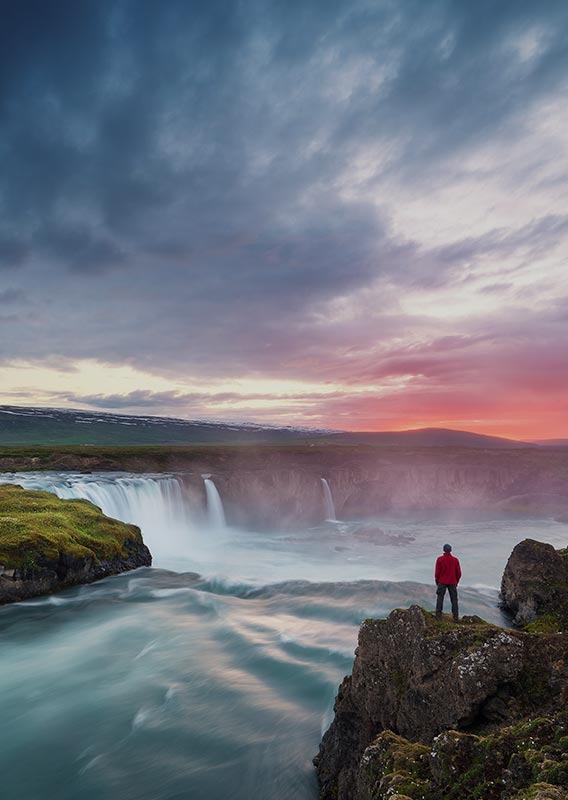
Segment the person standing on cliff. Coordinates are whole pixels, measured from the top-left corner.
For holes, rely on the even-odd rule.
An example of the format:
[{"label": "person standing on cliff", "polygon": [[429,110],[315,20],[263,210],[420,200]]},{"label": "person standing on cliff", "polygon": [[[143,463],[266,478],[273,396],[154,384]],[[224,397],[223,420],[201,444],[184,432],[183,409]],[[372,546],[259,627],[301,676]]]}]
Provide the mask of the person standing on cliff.
[{"label": "person standing on cliff", "polygon": [[458,609],[458,601],[457,586],[462,575],[459,559],[451,554],[452,548],[450,544],[444,544],[443,549],[443,555],[437,558],[435,569],[435,580],[437,588],[436,618],[441,620],[445,594],[447,589],[449,593],[453,618],[454,622],[459,622]]}]

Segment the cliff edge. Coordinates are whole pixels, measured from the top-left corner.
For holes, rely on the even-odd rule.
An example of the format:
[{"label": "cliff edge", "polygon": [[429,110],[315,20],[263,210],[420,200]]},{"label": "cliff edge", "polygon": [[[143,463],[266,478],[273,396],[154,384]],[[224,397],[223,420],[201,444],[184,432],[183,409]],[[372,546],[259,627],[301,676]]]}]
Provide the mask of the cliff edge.
[{"label": "cliff edge", "polygon": [[85,500],[62,500],[47,492],[25,490],[18,486],[0,485],[0,604],[18,601],[37,595],[47,594],[71,585],[88,583],[104,577],[151,564],[151,554],[143,542],[139,528],[107,517],[96,506]]},{"label": "cliff edge", "polygon": [[464,617],[461,626],[438,620],[418,606],[392,612],[386,620],[366,620],[361,627],[352,674],[343,680],[336,699],[334,720],[322,740],[315,762],[323,800],[504,800],[566,800],[568,793],[568,633],[533,633],[499,628],[476,617]]}]

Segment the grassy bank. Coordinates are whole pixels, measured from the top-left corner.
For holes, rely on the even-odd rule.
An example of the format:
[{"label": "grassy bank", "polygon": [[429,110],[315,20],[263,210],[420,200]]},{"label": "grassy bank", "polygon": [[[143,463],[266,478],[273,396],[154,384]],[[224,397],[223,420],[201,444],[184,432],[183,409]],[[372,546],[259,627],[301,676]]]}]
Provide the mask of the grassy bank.
[{"label": "grassy bank", "polygon": [[128,557],[124,543],[135,541],[142,544],[142,538],[138,528],[107,517],[96,507],[85,500],[62,500],[47,492],[25,490],[17,486],[0,486],[0,565],[10,569],[34,569],[45,563],[57,561],[62,555],[76,560],[88,558],[99,561]]}]

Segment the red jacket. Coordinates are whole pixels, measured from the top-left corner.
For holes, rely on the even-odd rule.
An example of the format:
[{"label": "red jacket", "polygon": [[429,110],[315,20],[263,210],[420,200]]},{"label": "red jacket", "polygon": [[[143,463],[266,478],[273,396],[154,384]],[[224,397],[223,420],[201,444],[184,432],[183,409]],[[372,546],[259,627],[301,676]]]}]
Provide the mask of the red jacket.
[{"label": "red jacket", "polygon": [[458,584],[462,574],[459,560],[450,553],[445,553],[437,558],[435,570],[435,582],[450,585],[456,585]]}]

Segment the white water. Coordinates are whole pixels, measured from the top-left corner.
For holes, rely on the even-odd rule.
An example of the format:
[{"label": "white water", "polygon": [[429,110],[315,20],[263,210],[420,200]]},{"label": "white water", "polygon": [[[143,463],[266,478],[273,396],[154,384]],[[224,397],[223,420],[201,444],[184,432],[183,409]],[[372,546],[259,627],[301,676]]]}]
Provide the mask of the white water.
[{"label": "white water", "polygon": [[550,519],[518,519],[514,518],[461,520],[441,519],[426,514],[421,518],[385,518],[363,521],[337,521],[335,525],[290,531],[269,530],[257,532],[225,526],[222,503],[213,481],[205,477],[209,500],[207,517],[201,510],[191,507],[180,479],[172,475],[112,473],[0,473],[0,483],[16,483],[28,488],[48,490],[63,498],[85,498],[97,504],[107,515],[139,525],[153,556],[153,565],[180,572],[195,571],[230,584],[259,586],[291,580],[350,582],[363,580],[410,581],[431,585],[434,560],[444,542],[449,541],[464,564],[463,583],[471,587],[487,587],[496,595],[505,563],[514,545],[527,537],[549,542],[557,547],[565,547],[568,542],[567,526]]},{"label": "white water", "polygon": [[221,530],[226,528],[226,522],[224,510],[220,495],[213,480],[205,477],[204,482],[206,491],[208,515],[210,525],[212,529]]},{"label": "white water", "polygon": [[63,499],[87,499],[100,508],[107,515],[125,522],[135,524],[142,528],[145,542],[150,549],[156,562],[170,565],[191,556],[196,547],[198,535],[197,515],[192,514],[184,496],[181,482],[175,476],[159,475],[134,476],[122,473],[91,474],[87,475],[76,473],[15,473],[10,475],[0,475],[0,482],[18,483],[25,488],[48,490]]},{"label": "white water", "polygon": [[326,521],[335,522],[337,521],[334,503],[331,491],[328,482],[325,478],[321,478],[323,489],[324,496],[325,514]]},{"label": "white water", "polygon": [[203,800],[317,800],[318,792],[311,759],[333,713],[333,700],[342,677],[351,669],[359,622],[369,616],[385,617],[392,608],[418,603],[429,609],[434,606],[433,564],[444,542],[450,541],[465,573],[460,590],[461,612],[503,623],[497,604],[497,589],[505,562],[515,544],[526,536],[566,547],[568,526],[550,519],[480,519],[465,521],[424,518],[344,521],[291,532],[212,528],[211,521],[189,506],[182,482],[174,476],[113,474],[23,473],[0,476],[0,481],[47,489],[62,497],[86,497],[116,517],[139,525],[157,566],[0,609],[0,677],[3,735],[0,756],[3,794],[20,800]]}]

